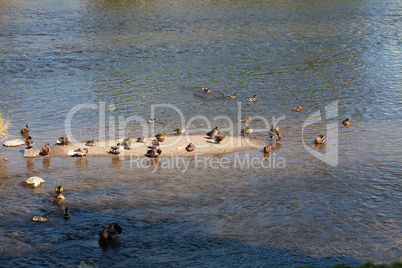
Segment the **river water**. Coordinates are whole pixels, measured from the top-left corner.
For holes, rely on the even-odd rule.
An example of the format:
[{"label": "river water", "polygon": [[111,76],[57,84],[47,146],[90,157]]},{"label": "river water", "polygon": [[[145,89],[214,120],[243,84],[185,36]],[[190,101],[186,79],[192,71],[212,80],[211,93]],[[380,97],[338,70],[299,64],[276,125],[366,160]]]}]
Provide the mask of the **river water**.
[{"label": "river water", "polygon": [[[23,148],[0,148],[0,266],[74,266],[89,257],[101,267],[154,266],[244,266],[289,267],[300,265],[327,267],[340,262],[355,265],[370,261],[377,263],[389,263],[402,260],[402,161],[401,90],[402,4],[399,0],[337,1],[319,1],[315,0],[227,1],[172,0],[160,1],[75,0],[69,1],[0,1],[0,107],[12,120],[9,130],[10,138],[20,138],[19,131],[28,123],[37,148],[48,142],[54,144],[58,137],[70,132],[75,140],[136,136],[170,130],[184,124],[188,125],[188,133],[201,133],[218,124],[224,132],[237,134],[240,127],[239,117],[251,115],[252,137],[266,142],[268,122],[280,119],[278,123],[284,136],[276,150],[268,157],[259,150],[215,156],[159,159],[159,163],[113,157],[60,158],[52,157],[22,158]],[[123,231],[115,242],[104,248],[98,244],[98,231],[112,222],[121,223]],[[38,189],[25,188],[20,182],[31,176],[41,176],[46,183]],[[54,188],[62,184],[67,201],[63,204],[51,203]],[[319,133],[330,137],[326,146],[316,148],[312,142]],[[38,223],[30,221],[34,215],[49,216],[49,223]],[[70,220],[64,220],[60,214],[65,205],[73,212]],[[140,123],[154,117],[158,120],[153,129]],[[224,99],[223,94],[240,94],[237,100]],[[347,129],[340,122],[348,116],[352,123]],[[291,107],[302,105],[302,113],[291,112]],[[256,94],[259,101],[250,104],[246,99]],[[203,94],[201,87],[211,87],[212,94]]]}]

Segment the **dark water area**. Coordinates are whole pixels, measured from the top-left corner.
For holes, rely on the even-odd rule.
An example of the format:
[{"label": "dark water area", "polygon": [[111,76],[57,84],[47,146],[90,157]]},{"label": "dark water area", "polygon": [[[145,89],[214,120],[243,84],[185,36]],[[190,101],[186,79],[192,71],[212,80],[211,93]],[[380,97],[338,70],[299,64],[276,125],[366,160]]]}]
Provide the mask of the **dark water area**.
[{"label": "dark water area", "polygon": [[[340,263],[356,265],[366,262],[389,263],[402,260],[402,172],[401,55],[402,3],[396,0],[378,1],[91,1],[0,1],[0,110],[10,116],[9,138],[20,138],[19,131],[27,123],[38,148],[70,132],[74,140],[125,137],[169,131],[185,123],[188,133],[203,133],[217,124],[226,133],[238,134],[240,117],[251,115],[252,138],[268,141],[267,128],[277,119],[285,137],[270,155],[263,155],[261,149],[217,156],[160,159],[158,163],[114,157],[61,158],[51,157],[22,158],[23,148],[0,148],[0,266],[73,266],[90,257],[99,267],[156,266],[239,266],[292,267],[300,265],[326,267]],[[98,232],[113,222],[119,222],[124,229],[114,243],[105,248],[98,244]],[[46,181],[42,187],[34,189],[23,186],[22,181],[31,176],[39,176]],[[63,185],[67,199],[62,205],[52,202],[54,187]],[[312,142],[320,133],[331,137],[325,147],[315,146]],[[312,155],[312,151],[329,155],[337,164],[331,165]],[[49,222],[41,223],[30,221],[34,215],[49,216]],[[65,205],[71,209],[72,217],[66,221],[60,214]],[[159,119],[154,126],[142,123],[153,117]],[[240,94],[237,100],[225,99],[224,94]],[[344,127],[340,122],[349,116],[352,126]],[[291,107],[302,105],[302,113],[292,112]],[[253,95],[259,96],[257,103],[246,102]],[[202,87],[211,88],[212,94],[203,94]],[[337,110],[333,115],[328,112],[330,106]],[[312,118],[318,119],[309,125],[305,123]]]}]

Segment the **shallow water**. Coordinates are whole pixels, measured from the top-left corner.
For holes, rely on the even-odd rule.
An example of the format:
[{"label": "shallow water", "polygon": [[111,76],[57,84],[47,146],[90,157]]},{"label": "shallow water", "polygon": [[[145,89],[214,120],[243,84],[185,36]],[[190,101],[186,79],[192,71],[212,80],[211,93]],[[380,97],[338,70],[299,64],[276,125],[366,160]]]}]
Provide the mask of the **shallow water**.
[{"label": "shallow water", "polygon": [[[279,148],[266,157],[258,150],[228,155],[165,159],[153,164],[141,159],[97,158],[47,158],[23,159],[23,148],[0,148],[0,266],[74,266],[89,257],[101,267],[120,266],[241,266],[290,267],[300,265],[327,267],[340,262],[356,265],[369,260],[379,263],[401,261],[402,226],[401,151],[401,49],[402,6],[399,1],[330,2],[322,1],[126,1],[13,2],[0,0],[0,97],[0,107],[13,119],[9,131],[11,138],[20,138],[19,130],[28,123],[37,147],[66,135],[66,119],[70,118],[73,139],[82,140],[104,137],[132,136],[175,129],[181,125],[181,113],[190,133],[203,133],[217,124],[226,134],[231,130],[230,122],[217,116],[228,116],[233,122],[234,133],[238,133],[238,118],[249,115],[269,120],[252,120],[249,125],[255,130],[251,138],[267,141],[266,129],[274,118],[287,117],[278,123],[284,135]],[[322,153],[333,151],[335,143],[319,148],[310,142],[319,134],[326,134],[327,124],[336,124],[338,146],[338,163],[335,168],[312,156],[306,147]],[[104,249],[98,243],[98,231],[117,220],[123,227],[123,232],[115,243]],[[41,176],[46,183],[39,189],[26,188],[20,183],[29,176]],[[51,202],[54,188],[63,185],[67,201],[59,206]],[[321,111],[322,120],[303,128],[307,118],[317,111]],[[325,107],[337,101],[337,112],[334,117],[326,119]],[[49,223],[30,222],[33,215],[48,215]],[[59,213],[66,204],[73,215],[66,222]],[[139,123],[153,117],[158,119],[153,129]],[[222,94],[240,93],[238,100],[226,100]],[[351,118],[352,126],[346,129],[340,123],[346,117]],[[255,94],[260,98],[255,104],[245,101]],[[291,107],[303,105],[302,113],[291,112]],[[201,87],[212,88],[211,95],[203,94]]]}]

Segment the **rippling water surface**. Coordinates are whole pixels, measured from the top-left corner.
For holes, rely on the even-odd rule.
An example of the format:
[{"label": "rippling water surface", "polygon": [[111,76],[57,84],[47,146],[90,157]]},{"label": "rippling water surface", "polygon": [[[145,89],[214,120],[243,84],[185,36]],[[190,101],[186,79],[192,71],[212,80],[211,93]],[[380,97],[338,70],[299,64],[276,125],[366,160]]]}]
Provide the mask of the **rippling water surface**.
[{"label": "rippling water surface", "polygon": [[[377,1],[183,1],[12,1],[0,0],[0,108],[11,117],[10,138],[20,138],[19,130],[27,123],[38,148],[66,134],[65,121],[70,117],[73,137],[77,140],[112,138],[124,129],[124,136],[136,136],[151,130],[134,120],[127,120],[131,115],[146,120],[154,115],[158,120],[154,131],[168,131],[181,125],[180,110],[190,133],[203,133],[211,126],[230,127],[230,122],[217,116],[228,116],[239,128],[239,114],[263,117],[270,121],[285,116],[278,124],[285,135],[278,149],[265,158],[260,150],[218,156],[160,159],[158,163],[118,158],[22,158],[23,148],[0,148],[0,266],[73,266],[89,257],[101,267],[118,266],[249,266],[288,267],[300,265],[327,267],[340,262],[355,265],[368,261],[387,263],[402,260],[402,208],[401,91],[402,3],[396,0]],[[333,167],[312,156],[305,147],[322,153],[330,152],[332,147],[317,148],[310,142],[319,134],[325,134],[329,123],[335,123],[338,134],[338,165]],[[123,234],[106,248],[98,245],[98,231],[117,220],[123,227]],[[255,130],[251,138],[267,141],[266,123],[262,120],[252,120],[249,125]],[[39,189],[26,188],[20,183],[29,176],[41,176],[46,183]],[[63,185],[67,199],[63,206],[50,202],[56,185]],[[322,120],[303,128],[308,116],[321,110]],[[325,107],[337,101],[338,113],[325,119]],[[42,224],[29,221],[33,215],[48,215],[51,221]],[[73,215],[66,222],[59,213],[66,204]],[[226,100],[222,94],[240,93],[238,100]],[[340,123],[346,117],[351,118],[352,126],[346,129]],[[291,107],[303,105],[302,113],[291,112]],[[256,94],[259,99],[254,105],[246,100]],[[202,86],[212,88],[209,96],[201,91]],[[125,128],[119,122],[124,120],[128,122]]]}]

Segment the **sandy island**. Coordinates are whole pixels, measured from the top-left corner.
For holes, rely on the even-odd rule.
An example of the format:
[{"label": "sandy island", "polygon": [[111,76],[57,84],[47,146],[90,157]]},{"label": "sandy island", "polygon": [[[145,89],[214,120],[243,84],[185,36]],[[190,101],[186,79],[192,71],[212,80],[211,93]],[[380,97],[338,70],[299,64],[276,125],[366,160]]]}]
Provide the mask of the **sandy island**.
[{"label": "sandy island", "polygon": [[[162,151],[160,157],[177,157],[190,156],[195,154],[202,155],[207,155],[226,154],[241,151],[258,149],[262,149],[265,144],[261,141],[240,136],[225,136],[224,140],[219,144],[216,144],[215,141],[204,135],[194,134],[190,135],[176,135],[168,136],[164,142],[160,142],[160,147]],[[111,147],[122,141],[122,140],[117,140],[95,141],[96,146],[85,146],[86,142],[75,142],[68,145],[57,145],[51,146],[50,156],[62,157],[67,156],[67,151],[82,148],[88,148],[88,157],[95,156],[116,156],[113,154],[109,153]],[[123,156],[140,157],[145,157],[145,154],[152,142],[153,138],[146,138],[144,143],[136,142],[136,139],[132,138],[131,150],[126,150],[119,155]],[[185,149],[189,143],[194,143],[196,150],[189,152]]]}]

